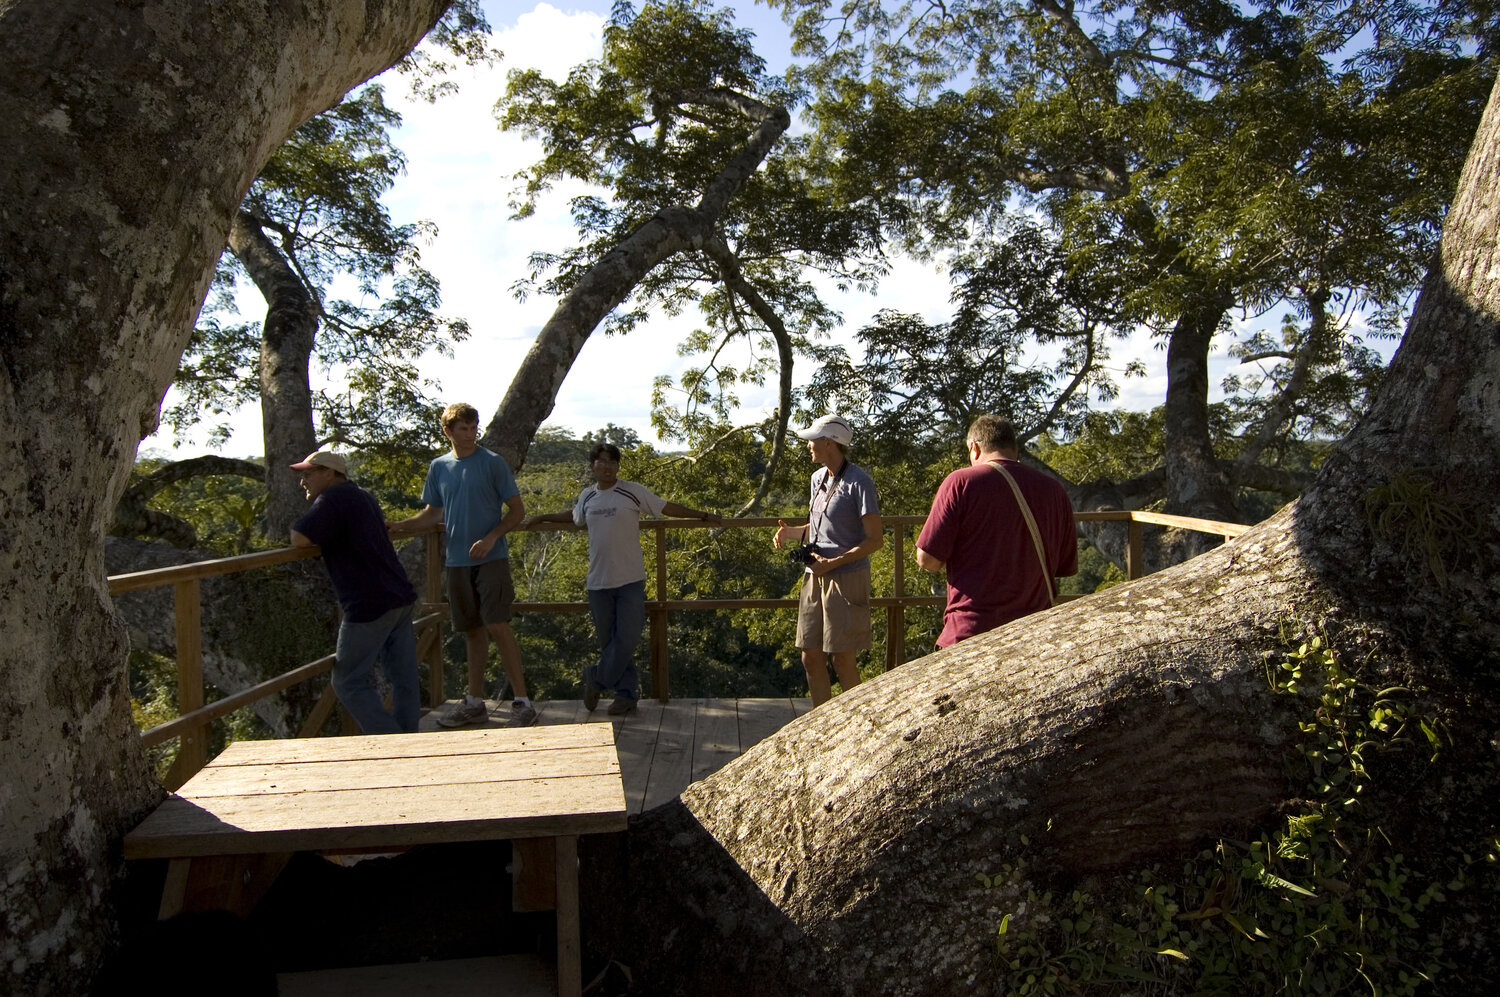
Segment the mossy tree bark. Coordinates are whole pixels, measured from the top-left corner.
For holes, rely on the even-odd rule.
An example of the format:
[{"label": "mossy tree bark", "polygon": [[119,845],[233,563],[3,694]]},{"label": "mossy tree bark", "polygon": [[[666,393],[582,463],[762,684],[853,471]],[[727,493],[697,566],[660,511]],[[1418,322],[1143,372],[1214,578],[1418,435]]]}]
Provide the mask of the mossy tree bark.
[{"label": "mossy tree bark", "polygon": [[312,0],[293,5],[233,0],[207,5],[191,0],[106,5],[82,0],[14,0],[0,5],[0,277],[0,575],[0,863],[0,991],[35,994],[85,993],[115,930],[109,897],[119,874],[119,837],[160,795],[135,736],[126,684],[124,632],[106,595],[102,545],[141,437],[151,430],[243,193],[270,153],[296,126],[405,54],[444,12],[444,0]]},{"label": "mossy tree bark", "polygon": [[[1434,691],[1467,697],[1453,740],[1492,751],[1500,668],[1500,381],[1500,109],[1492,97],[1448,220],[1442,249],[1378,400],[1303,499],[1236,541],[1161,573],[1033,617],[903,666],[804,716],[680,798],[633,821],[624,856],[611,856],[584,879],[596,892],[583,909],[612,912],[596,926],[606,954],[630,964],[653,994],[911,994],[994,993],[1004,973],[995,947],[997,926],[1036,881],[986,888],[979,879],[1021,856],[1048,883],[1129,874],[1143,861],[1179,861],[1213,839],[1271,817],[1295,793],[1285,769],[1297,727],[1286,698],[1271,695],[1264,656],[1282,650],[1287,637],[1327,631],[1352,659],[1379,648]],[[1488,956],[1458,970],[1477,981],[1496,969],[1492,936]],[[1446,819],[1494,828],[1496,813],[1452,813]]]}]

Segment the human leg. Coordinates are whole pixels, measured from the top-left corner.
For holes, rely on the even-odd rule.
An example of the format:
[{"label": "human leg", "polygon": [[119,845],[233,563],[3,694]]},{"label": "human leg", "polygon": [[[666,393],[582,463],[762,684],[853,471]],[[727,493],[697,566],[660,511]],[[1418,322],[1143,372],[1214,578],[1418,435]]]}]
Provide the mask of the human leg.
[{"label": "human leg", "polygon": [[467,690],[470,697],[482,701],[484,690],[484,677],[488,656],[488,638],[481,613],[478,580],[479,566],[451,566],[444,570],[453,629],[464,633],[466,642]]},{"label": "human leg", "polygon": [[832,696],[831,685],[827,665],[827,655],[820,649],[802,649],[801,658],[808,682],[810,697],[815,707],[827,702]]},{"label": "human leg", "polygon": [[401,730],[396,718],[386,711],[373,683],[374,665],[384,645],[389,625],[378,621],[352,623],[346,620],[341,624],[336,643],[336,658],[332,676],[334,690],[340,702],[353,717],[363,733],[370,734],[396,733]]},{"label": "human leg", "polygon": [[815,707],[831,699],[831,684],[828,676],[826,655],[822,648],[824,639],[823,588],[819,578],[806,572],[801,580],[796,642],[801,651],[801,659],[807,678],[810,697]]},{"label": "human leg", "polygon": [[586,593],[600,653],[594,664],[584,667],[584,677],[586,685],[591,684],[601,689],[605,687],[600,675],[607,669],[609,653],[614,633],[614,621],[616,606],[616,589],[588,589]]},{"label": "human leg", "polygon": [[484,624],[484,629],[496,643],[514,699],[527,700],[527,689],[522,669],[519,645],[510,626],[515,593],[509,563],[505,560],[485,562],[474,570],[474,576],[480,613]]},{"label": "human leg", "polygon": [[601,647],[601,655],[591,678],[600,688],[613,690],[618,696],[638,699],[639,677],[633,658],[644,626],[644,580],[615,588],[589,591],[590,606]]},{"label": "human leg", "polygon": [[467,691],[470,696],[483,699],[484,695],[484,680],[488,659],[489,636],[486,628],[482,626],[465,631],[467,671]]},{"label": "human leg", "polygon": [[517,699],[527,699],[527,689],[522,669],[519,646],[512,629],[508,623],[490,623],[484,628],[495,642],[499,650],[506,675],[511,687],[513,697]]},{"label": "human leg", "polygon": [[854,651],[839,651],[832,653],[833,666],[842,688],[846,692],[858,685],[861,681],[856,659],[858,653]]},{"label": "human leg", "polygon": [[392,714],[401,732],[416,732],[420,714],[420,697],[415,633],[412,622],[415,607],[409,606],[393,611],[394,619],[382,652],[382,665],[392,688]]}]

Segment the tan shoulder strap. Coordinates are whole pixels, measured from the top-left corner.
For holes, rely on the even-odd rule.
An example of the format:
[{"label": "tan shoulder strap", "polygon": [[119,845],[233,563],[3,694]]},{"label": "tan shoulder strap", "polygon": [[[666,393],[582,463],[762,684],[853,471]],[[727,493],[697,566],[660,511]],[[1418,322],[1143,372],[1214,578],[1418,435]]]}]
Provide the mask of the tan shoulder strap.
[{"label": "tan shoulder strap", "polygon": [[1049,596],[1049,604],[1055,606],[1057,602],[1052,571],[1049,567],[1039,529],[1029,506],[1012,474],[1000,463],[993,461],[986,461],[988,465],[1000,473],[1010,487],[1022,513],[1033,541],[1035,550],[1042,569]]}]

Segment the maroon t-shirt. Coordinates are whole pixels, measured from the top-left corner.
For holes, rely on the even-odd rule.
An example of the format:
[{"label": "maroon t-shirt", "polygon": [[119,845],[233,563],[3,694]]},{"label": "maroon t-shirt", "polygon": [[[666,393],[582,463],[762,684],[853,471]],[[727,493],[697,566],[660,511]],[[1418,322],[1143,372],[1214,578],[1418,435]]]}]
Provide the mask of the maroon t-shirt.
[{"label": "maroon t-shirt", "polygon": [[[939,488],[916,545],[946,564],[948,598],[938,647],[946,646],[1050,606],[1051,577],[1043,573],[1027,524],[1003,475],[986,463],[950,472]],[[1014,461],[1004,460],[1026,499],[1036,521],[1053,576],[1069,576],[1077,573],[1076,524],[1066,492],[1056,479]]]}]

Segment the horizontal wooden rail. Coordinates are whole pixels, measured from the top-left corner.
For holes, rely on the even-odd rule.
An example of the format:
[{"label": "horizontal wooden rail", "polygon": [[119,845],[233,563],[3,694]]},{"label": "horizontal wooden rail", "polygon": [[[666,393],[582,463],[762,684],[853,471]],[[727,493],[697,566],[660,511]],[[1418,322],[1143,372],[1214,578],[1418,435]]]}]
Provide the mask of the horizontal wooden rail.
[{"label": "horizontal wooden rail", "polygon": [[178,582],[234,573],[255,568],[272,566],[320,556],[320,547],[290,547],[276,550],[202,561],[108,576],[109,594],[114,595],[158,587]]},{"label": "horizontal wooden rail", "polygon": [[[1252,529],[1250,525],[1232,523],[1137,510],[1129,510],[1122,513],[1114,513],[1114,518],[1126,519],[1134,523],[1143,523],[1192,530],[1198,532],[1221,534],[1227,539],[1233,539]],[[1075,518],[1085,520],[1100,516],[1100,513],[1078,513]]]},{"label": "horizontal wooden rail", "polygon": [[[109,576],[108,585],[111,595],[174,586],[179,646],[179,717],[141,733],[143,745],[150,747],[182,736],[178,775],[183,779],[203,764],[202,754],[208,723],[332,669],[336,657],[328,655],[209,704],[203,704],[199,657],[198,582],[202,579],[319,557],[318,547],[294,547]],[[749,517],[713,523],[694,519],[655,519],[639,524],[657,534],[654,597],[646,602],[650,628],[650,651],[655,695],[664,700],[668,697],[666,614],[670,612],[736,610],[780,611],[797,607],[796,598],[754,599],[668,599],[664,537],[667,530],[775,529],[782,520],[776,517]],[[892,531],[895,595],[871,598],[872,607],[886,610],[888,627],[887,668],[904,661],[904,608],[943,606],[945,597],[908,595],[905,590],[906,529],[923,526],[926,515],[882,516],[883,525]],[[1120,522],[1128,524],[1127,575],[1139,578],[1142,561],[1142,524],[1194,530],[1234,539],[1251,528],[1245,525],[1143,511],[1109,510],[1074,513],[1079,522]],[[442,700],[441,622],[448,608],[441,595],[442,562],[436,544],[428,544],[425,592],[416,622],[431,669],[431,692],[434,707]],[[517,603],[513,607],[517,613],[579,613],[589,611],[587,601]],[[528,531],[577,531],[574,524],[544,523],[524,527]],[[437,536],[442,527],[438,526],[411,536]],[[330,688],[319,707],[331,710]],[[1062,596],[1060,602],[1082,597]]]},{"label": "horizontal wooden rail", "polygon": [[[250,704],[330,670],[336,661],[335,655],[329,655],[292,669],[268,680],[218,700],[141,732],[142,745],[148,748],[164,742],[184,732],[211,722]],[[414,621],[414,627],[420,630],[440,622],[440,615],[431,614]]]}]

